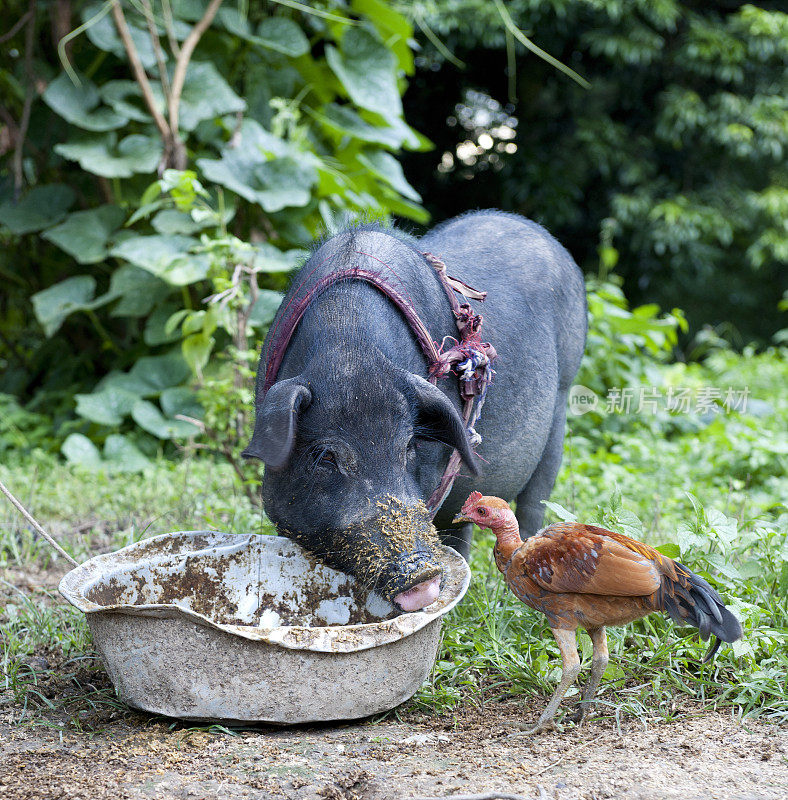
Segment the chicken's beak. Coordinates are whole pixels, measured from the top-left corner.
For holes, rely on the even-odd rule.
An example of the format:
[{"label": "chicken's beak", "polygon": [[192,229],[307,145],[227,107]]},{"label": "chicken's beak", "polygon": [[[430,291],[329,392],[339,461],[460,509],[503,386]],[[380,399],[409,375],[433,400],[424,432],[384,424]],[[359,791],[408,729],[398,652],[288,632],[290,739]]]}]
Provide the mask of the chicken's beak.
[{"label": "chicken's beak", "polygon": [[463,522],[474,522],[470,518],[461,513],[452,520],[452,524]]}]

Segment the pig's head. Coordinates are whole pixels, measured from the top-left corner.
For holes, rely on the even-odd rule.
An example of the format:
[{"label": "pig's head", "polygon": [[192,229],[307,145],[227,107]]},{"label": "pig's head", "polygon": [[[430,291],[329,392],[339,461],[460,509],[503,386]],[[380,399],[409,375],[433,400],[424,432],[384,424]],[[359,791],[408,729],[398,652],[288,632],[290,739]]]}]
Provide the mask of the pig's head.
[{"label": "pig's head", "polygon": [[356,576],[359,581],[409,612],[433,603],[439,591],[441,570],[436,550],[438,540],[424,501],[437,486],[449,451],[456,447],[471,472],[478,471],[463,421],[454,405],[439,389],[419,376],[396,367],[375,348],[367,348],[362,359],[353,347],[320,354],[300,375],[274,383],[257,406],[255,432],[244,455],[261,459],[266,466],[263,482],[263,498],[267,514],[279,530],[333,566]]}]

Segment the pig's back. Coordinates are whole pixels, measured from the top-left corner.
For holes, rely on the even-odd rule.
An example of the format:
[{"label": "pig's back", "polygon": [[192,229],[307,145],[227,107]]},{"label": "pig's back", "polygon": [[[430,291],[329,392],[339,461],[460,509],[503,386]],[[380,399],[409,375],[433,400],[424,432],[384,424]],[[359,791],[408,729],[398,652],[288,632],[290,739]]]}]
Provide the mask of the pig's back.
[{"label": "pig's back", "polygon": [[420,241],[421,248],[444,259],[448,273],[489,294],[485,302],[471,304],[485,318],[481,338],[492,343],[500,356],[494,366],[496,373],[477,429],[484,439],[477,451],[485,463],[481,480],[458,480],[451,499],[473,489],[512,498],[523,487],[523,477],[531,474],[541,459],[556,412],[566,404],[565,394],[574,379],[582,357],[585,341],[587,312],[583,276],[567,251],[542,227],[520,216],[494,211],[473,212],[441,224]]},{"label": "pig's back", "polygon": [[493,328],[505,350],[518,347],[514,340],[530,339],[533,346],[547,354],[552,348],[547,340],[553,339],[562,385],[568,386],[578,369],[584,346],[586,329],[586,310],[585,289],[582,274],[566,249],[540,225],[521,216],[498,211],[477,211],[455,218],[438,226],[421,239],[421,248],[442,258],[446,263],[448,273],[479,289],[489,292],[484,304],[472,304],[485,318],[485,338],[489,338]]}]

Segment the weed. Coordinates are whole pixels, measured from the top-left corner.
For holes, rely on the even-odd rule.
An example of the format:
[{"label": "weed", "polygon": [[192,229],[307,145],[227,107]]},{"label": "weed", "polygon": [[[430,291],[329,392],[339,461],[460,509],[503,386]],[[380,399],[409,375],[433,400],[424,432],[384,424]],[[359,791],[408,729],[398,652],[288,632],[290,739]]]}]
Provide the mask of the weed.
[{"label": "weed", "polygon": [[[755,413],[718,414],[711,419],[679,419],[666,415],[571,420],[566,455],[547,518],[572,515],[650,542],[704,576],[715,585],[744,623],[744,639],[720,650],[712,664],[700,664],[705,648],[695,633],[657,614],[609,633],[611,660],[599,694],[596,711],[620,723],[625,718],[673,718],[692,702],[698,710],[728,707],[737,715],[788,723],[785,677],[788,669],[788,515],[785,511],[788,405],[780,392],[788,373],[784,352],[775,349],[759,354],[710,353],[704,365],[652,364],[651,378],[665,382],[751,386]],[[20,493],[33,512],[79,560],[161,533],[190,529],[274,533],[263,513],[251,505],[230,466],[191,456],[176,464],[159,457],[139,476],[112,476],[63,465],[39,453],[20,462],[0,464],[0,478]],[[560,657],[543,617],[527,608],[506,589],[491,559],[492,534],[477,531],[472,557],[473,579],[467,597],[446,620],[440,652],[430,676],[412,701],[411,709],[426,714],[446,714],[462,703],[487,704],[514,697],[526,699],[550,693],[560,673]],[[0,582],[0,635],[3,673],[0,694],[15,703],[15,718],[93,730],[119,711],[119,704],[94,654],[84,617],[44,591],[22,591]],[[0,568],[16,578],[27,573],[26,583],[67,568],[7,507],[0,507]],[[583,634],[579,639],[585,665],[590,661],[590,640]]]}]

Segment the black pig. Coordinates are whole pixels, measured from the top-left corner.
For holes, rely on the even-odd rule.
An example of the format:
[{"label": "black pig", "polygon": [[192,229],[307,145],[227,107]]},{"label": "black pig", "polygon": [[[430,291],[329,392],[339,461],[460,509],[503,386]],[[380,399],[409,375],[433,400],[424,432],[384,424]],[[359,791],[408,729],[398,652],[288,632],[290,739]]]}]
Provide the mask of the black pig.
[{"label": "black pig", "polygon": [[[517,500],[517,515],[523,535],[533,535],[542,524],[542,500],[549,496],[561,461],[567,393],[580,363],[586,335],[586,308],[583,278],[567,251],[540,226],[520,216],[484,210],[442,223],[419,241],[375,225],[349,229],[324,241],[297,275],[280,308],[263,350],[258,373],[255,432],[245,454],[265,461],[262,501],[276,528],[339,569],[350,572],[407,611],[424,607],[436,599],[441,571],[434,554],[435,532],[424,502],[437,487],[453,447],[461,454],[465,467],[435,519],[441,540],[469,557],[472,525],[452,530],[450,522],[471,490]],[[281,323],[315,283],[332,271],[356,266],[377,271],[407,297],[437,343],[458,333],[450,306],[425,251],[444,260],[449,274],[489,294],[485,303],[472,305],[485,317],[481,336],[497,349],[496,374],[476,429],[484,437],[474,453],[461,417],[457,378],[449,374],[436,387],[427,381],[427,362],[406,319],[388,297],[369,284],[356,280],[333,284],[309,304],[286,349],[275,383],[264,393],[264,372]]]}]

